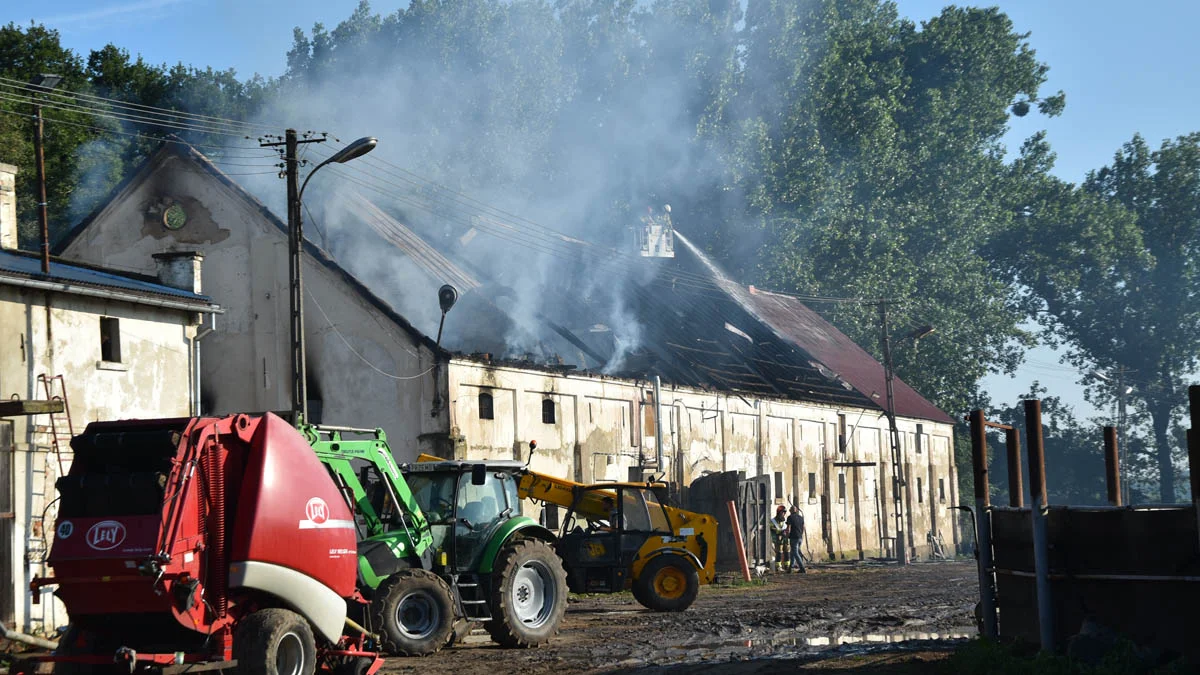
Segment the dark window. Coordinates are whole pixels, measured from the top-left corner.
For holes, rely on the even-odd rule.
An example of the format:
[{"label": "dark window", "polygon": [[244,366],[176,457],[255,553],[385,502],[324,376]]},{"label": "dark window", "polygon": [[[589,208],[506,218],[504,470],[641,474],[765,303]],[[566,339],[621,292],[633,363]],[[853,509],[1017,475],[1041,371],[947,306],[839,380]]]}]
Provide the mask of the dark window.
[{"label": "dark window", "polygon": [[923,435],[923,424],[916,424],[915,445],[915,450],[918,454],[922,453],[923,449],[922,437]]},{"label": "dark window", "polygon": [[545,424],[556,424],[556,419],[555,404],[553,400],[547,398],[542,401],[542,422]]},{"label": "dark window", "polygon": [[489,393],[480,393],[478,398],[479,406],[479,415],[480,419],[494,419],[493,396]]},{"label": "dark window", "polygon": [[840,453],[846,453],[847,449],[847,438],[846,419],[845,415],[838,414],[838,449]]},{"label": "dark window", "polygon": [[817,489],[816,474],[811,472],[808,475],[808,495],[809,499],[815,499],[817,495]]},{"label": "dark window", "polygon": [[944,478],[938,478],[939,494],[939,501],[944,503],[946,498],[945,493],[945,483]]},{"label": "dark window", "polygon": [[838,473],[838,496],[839,500],[846,500],[846,482],[844,473]]},{"label": "dark window", "polygon": [[776,497],[782,497],[784,493],[784,476],[783,472],[774,472],[774,484]]},{"label": "dark window", "polygon": [[560,525],[559,520],[558,506],[553,504],[546,504],[542,512],[542,518],[544,526],[552,531],[557,531]]},{"label": "dark window", "polygon": [[108,317],[100,317],[101,349],[101,360],[105,362],[121,363],[120,333],[119,328],[119,319]]},{"label": "dark window", "polygon": [[918,477],[917,480],[917,495],[919,503],[923,503],[923,487],[922,478]]}]

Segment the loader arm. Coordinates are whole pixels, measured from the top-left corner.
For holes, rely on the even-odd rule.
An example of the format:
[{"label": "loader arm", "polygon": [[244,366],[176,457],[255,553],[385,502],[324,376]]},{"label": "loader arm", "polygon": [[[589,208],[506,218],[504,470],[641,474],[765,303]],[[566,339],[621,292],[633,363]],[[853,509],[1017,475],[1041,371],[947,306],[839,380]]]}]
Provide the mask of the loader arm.
[{"label": "loader arm", "polygon": [[[433,546],[432,532],[428,520],[395,462],[388,447],[385,433],[381,428],[372,430],[312,425],[303,425],[301,430],[320,460],[327,466],[339,487],[349,490],[348,500],[352,508],[363,517],[368,529],[363,538],[379,535],[396,529],[395,524],[385,522],[384,514],[377,513],[378,501],[371,495],[355,470],[354,462],[372,466],[379,474],[383,488],[388,490],[400,509],[399,524],[408,534],[418,556],[422,555]],[[346,435],[369,435],[370,438],[353,438]]]}]

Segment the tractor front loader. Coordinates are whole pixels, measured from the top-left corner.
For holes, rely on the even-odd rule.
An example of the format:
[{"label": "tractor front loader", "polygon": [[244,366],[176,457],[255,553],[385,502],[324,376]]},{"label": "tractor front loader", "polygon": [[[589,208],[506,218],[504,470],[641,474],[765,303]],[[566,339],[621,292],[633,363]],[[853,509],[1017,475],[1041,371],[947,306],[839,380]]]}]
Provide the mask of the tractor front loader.
[{"label": "tractor front loader", "polygon": [[311,675],[319,668],[352,675],[373,674],[380,666],[370,635],[347,617],[348,607],[363,602],[355,584],[356,560],[353,515],[301,435],[281,418],[270,415],[91,423],[72,443],[74,458],[70,471],[56,482],[61,500],[48,562],[55,576],[35,579],[30,586],[36,603],[51,585],[72,619],[54,654],[39,660],[53,662],[56,674],[156,670],[164,673],[232,669],[251,675]]},{"label": "tractor front loader", "polygon": [[507,647],[531,647],[543,644],[558,632],[565,610],[568,591],[565,572],[552,546],[555,535],[521,513],[521,501],[517,494],[521,465],[516,462],[449,462],[396,465],[383,430],[309,425],[300,428],[352,508],[358,533],[359,590],[371,601],[364,621],[382,636],[384,652],[413,656],[434,653],[481,622],[495,642]]}]

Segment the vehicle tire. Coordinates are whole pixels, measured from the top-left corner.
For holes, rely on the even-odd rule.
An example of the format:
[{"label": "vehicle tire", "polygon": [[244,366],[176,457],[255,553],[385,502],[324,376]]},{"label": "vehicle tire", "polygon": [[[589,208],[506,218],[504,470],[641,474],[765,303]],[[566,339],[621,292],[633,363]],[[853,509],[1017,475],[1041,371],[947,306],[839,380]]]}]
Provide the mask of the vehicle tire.
[{"label": "vehicle tire", "polygon": [[522,539],[504,546],[498,554],[491,580],[491,611],[493,619],[485,623],[485,628],[494,641],[504,647],[517,648],[535,647],[545,643],[558,632],[566,610],[567,598],[567,580],[561,561],[550,544],[538,539]]},{"label": "vehicle tire", "polygon": [[434,573],[421,569],[407,569],[396,572],[380,585],[371,604],[372,625],[382,632],[384,652],[391,655],[422,656],[436,652],[448,644],[453,631],[455,616],[453,597],[449,585]]},{"label": "vehicle tire", "polygon": [[693,564],[688,560],[680,556],[671,554],[664,554],[656,557],[646,564],[633,584],[635,589],[635,598],[646,607],[658,611],[682,611],[688,608],[697,597],[699,588],[699,576]]},{"label": "vehicle tire", "polygon": [[365,657],[350,657],[334,669],[334,675],[366,675],[373,663],[373,659]]},{"label": "vehicle tire", "polygon": [[636,583],[632,583],[630,590],[634,598],[637,602],[645,607],[649,607],[649,601],[643,593],[640,585]]},{"label": "vehicle tire", "polygon": [[[93,641],[85,635],[81,638],[82,631],[75,624],[70,624],[58,640],[59,648],[55,650],[55,654],[63,656],[88,654],[93,652]],[[52,666],[53,675],[95,675],[104,669],[91,664],[64,662],[54,662]],[[11,670],[11,672],[21,672],[18,670]],[[106,670],[113,670],[111,667]]]},{"label": "vehicle tire", "polygon": [[295,612],[279,608],[269,608],[255,612],[239,620],[234,636],[233,651],[237,664],[237,675],[313,675],[316,669],[316,645],[312,629],[307,620]]}]

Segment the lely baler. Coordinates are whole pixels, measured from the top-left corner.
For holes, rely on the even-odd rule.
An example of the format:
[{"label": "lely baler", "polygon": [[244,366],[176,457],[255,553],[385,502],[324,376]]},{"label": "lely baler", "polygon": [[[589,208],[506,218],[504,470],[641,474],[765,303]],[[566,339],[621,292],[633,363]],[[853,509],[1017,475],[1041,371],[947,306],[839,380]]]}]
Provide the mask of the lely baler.
[{"label": "lely baler", "polygon": [[54,585],[72,620],[51,660],[56,674],[107,671],[116,663],[125,673],[152,668],[168,672],[227,668],[254,675],[311,675],[318,667],[359,675],[376,672],[380,664],[369,635],[347,618],[348,603],[362,602],[356,588],[356,535],[352,512],[303,437],[282,419],[269,415],[94,423],[72,441],[74,459],[70,472],[56,483],[61,500],[49,562],[55,575],[31,583],[35,602],[42,587]]}]

